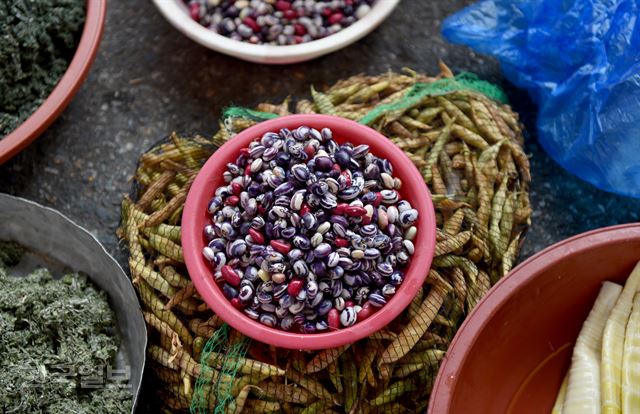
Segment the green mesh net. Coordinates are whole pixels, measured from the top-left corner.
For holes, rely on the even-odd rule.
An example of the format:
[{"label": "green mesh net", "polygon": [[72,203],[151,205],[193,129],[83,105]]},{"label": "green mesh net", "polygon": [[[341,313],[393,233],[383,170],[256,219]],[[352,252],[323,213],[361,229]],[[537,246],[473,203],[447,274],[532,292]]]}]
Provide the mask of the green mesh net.
[{"label": "green mesh net", "polygon": [[479,79],[477,75],[469,72],[463,72],[453,78],[445,78],[432,82],[427,83],[423,82],[414,84],[400,100],[391,103],[377,106],[366,115],[358,121],[363,124],[368,125],[374,122],[381,116],[386,113],[404,110],[411,108],[419,104],[425,97],[430,96],[442,95],[456,91],[460,91],[464,90],[476,92],[484,95],[496,101],[503,103],[507,103],[507,97],[503,90],[499,87],[486,81]]},{"label": "green mesh net", "polygon": [[225,121],[230,118],[241,118],[257,122],[272,119],[277,117],[278,115],[273,113],[258,111],[246,108],[240,107],[229,107],[223,111],[222,120]]},{"label": "green mesh net", "polygon": [[515,113],[502,103],[506,99],[500,89],[469,74],[437,80],[413,73],[408,75],[357,76],[341,81],[324,92],[311,91],[312,100],[298,100],[295,113],[326,113],[365,123],[385,135],[408,155],[421,173],[432,194],[436,212],[437,238],[435,257],[426,279],[409,306],[389,325],[369,337],[343,347],[312,352],[282,349],[248,338],[226,325],[198,296],[185,268],[180,239],[180,220],[186,194],[201,165],[222,144],[237,133],[261,121],[290,113],[289,104],[260,104],[255,110],[233,107],[225,110],[218,133],[211,139],[173,135],[141,156],[132,197],[124,200],[121,235],[129,244],[131,274],[140,296],[149,329],[149,365],[158,379],[158,393],[164,409],[170,412],[213,413],[356,414],[425,412],[437,370],[458,327],[490,287],[512,268],[530,220],[528,160],[522,149],[522,132]]},{"label": "green mesh net", "polygon": [[[217,414],[224,414],[226,406],[233,400],[232,389],[242,360],[246,354],[250,341],[248,337],[237,337],[237,341],[231,341],[229,334],[229,326],[224,323],[207,342],[201,352],[200,362],[201,370],[196,382],[190,406],[191,413],[196,414],[212,413]],[[217,370],[212,368],[216,366]]]}]

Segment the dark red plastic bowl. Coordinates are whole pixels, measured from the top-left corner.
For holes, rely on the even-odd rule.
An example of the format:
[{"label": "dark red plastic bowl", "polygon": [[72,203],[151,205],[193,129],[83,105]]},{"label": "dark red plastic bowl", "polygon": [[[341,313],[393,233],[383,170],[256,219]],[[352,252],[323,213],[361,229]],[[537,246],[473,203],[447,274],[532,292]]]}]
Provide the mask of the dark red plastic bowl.
[{"label": "dark red plastic bowl", "polygon": [[516,414],[539,413],[550,414],[562,380],[569,366],[574,343],[604,281],[624,282],[640,257],[640,223],[600,229],[579,235],[553,245],[522,263],[492,289],[465,321],[455,337],[442,364],[432,392],[429,413],[438,414],[501,413]]},{"label": "dark red plastic bowl", "polygon": [[65,73],[51,93],[38,109],[24,122],[13,131],[0,140],[0,164],[5,162],[23,149],[42,133],[61,113],[69,103],[85,79],[92,63],[95,58],[103,31],[106,12],[106,0],[87,0],[84,27],[78,47],[71,62]]},{"label": "dark red plastic bowl", "polygon": [[[214,153],[205,164],[192,185],[186,201],[182,219],[182,243],[188,272],[202,298],[215,313],[231,326],[246,335],[262,342],[281,347],[293,349],[322,349],[336,347],[356,341],[380,329],[396,318],[410,302],[423,283],[431,263],[435,247],[435,214],[430,195],[421,175],[406,155],[386,138],[370,128],[346,119],[323,115],[292,115],[260,123],[240,133]],[[336,142],[347,142],[369,145],[372,153],[390,160],[394,168],[394,174],[404,182],[400,192],[419,212],[418,231],[415,241],[415,253],[406,271],[405,279],[393,298],[375,314],[354,326],[329,333],[307,334],[292,333],[270,328],[248,317],[243,313],[232,307],[214,281],[212,273],[201,252],[206,245],[203,230],[209,219],[206,207],[216,188],[224,183],[222,176],[228,162],[234,162],[241,149],[248,146],[250,142],[270,131],[278,131],[283,128],[293,129],[304,124],[319,129],[325,127],[332,128]]]}]

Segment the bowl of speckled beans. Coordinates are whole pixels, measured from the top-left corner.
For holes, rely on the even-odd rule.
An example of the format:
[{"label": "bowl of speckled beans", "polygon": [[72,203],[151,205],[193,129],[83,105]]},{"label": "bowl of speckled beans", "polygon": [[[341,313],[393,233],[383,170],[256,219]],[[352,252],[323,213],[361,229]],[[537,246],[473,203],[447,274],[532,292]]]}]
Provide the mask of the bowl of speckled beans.
[{"label": "bowl of speckled beans", "polygon": [[216,151],[199,172],[188,194],[182,218],[182,243],[188,272],[197,290],[209,307],[228,324],[248,336],[271,345],[293,349],[322,349],[340,346],[368,336],[387,325],[406,308],[422,285],[430,267],[435,247],[435,213],[429,192],[419,172],[403,152],[378,132],[352,121],[328,115],[292,115],[260,123],[238,134]]},{"label": "bowl of speckled beans", "polygon": [[398,4],[400,0],[154,0],[155,5],[170,23],[189,38],[213,50],[252,62],[271,64],[286,64],[306,61],[332,52],[345,47],[367,35],[385,20]]}]

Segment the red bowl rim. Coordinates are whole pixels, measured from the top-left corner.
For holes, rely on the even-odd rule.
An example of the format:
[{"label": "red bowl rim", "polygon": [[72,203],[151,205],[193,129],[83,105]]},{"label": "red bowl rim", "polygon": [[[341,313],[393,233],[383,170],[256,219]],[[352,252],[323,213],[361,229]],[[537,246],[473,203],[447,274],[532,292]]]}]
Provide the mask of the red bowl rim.
[{"label": "red bowl rim", "polygon": [[469,350],[473,348],[480,334],[499,309],[515,294],[525,288],[527,284],[539,274],[552,266],[569,252],[573,253],[581,251],[596,249],[611,242],[635,239],[640,238],[640,223],[632,223],[596,229],[570,237],[548,247],[521,263],[495,285],[476,306],[460,327],[450,345],[440,367],[431,395],[428,413],[448,413],[451,408],[453,392],[458,380],[457,374],[466,362]]},{"label": "red bowl rim", "polygon": [[[334,116],[309,114],[285,116],[260,123],[238,134],[215,152],[204,165],[192,185],[187,197],[182,218],[182,242],[185,261],[188,271],[197,290],[210,308],[227,323],[247,336],[278,347],[293,349],[323,349],[336,347],[351,343],[370,335],[388,324],[406,308],[424,282],[435,252],[435,213],[430,194],[422,176],[405,154],[385,137],[372,129],[356,122]],[[207,190],[207,182],[210,176],[222,175],[228,159],[235,159],[240,149],[247,146],[251,141],[267,132],[278,131],[282,128],[294,128],[301,125],[331,128],[334,132],[347,129],[350,136],[359,136],[354,142],[366,142],[371,145],[373,152],[390,160],[394,168],[394,173],[404,181],[400,193],[406,193],[410,189],[413,197],[412,204],[419,212],[418,231],[415,241],[416,250],[406,271],[405,279],[395,295],[383,308],[365,320],[350,327],[327,333],[309,334],[292,333],[268,327],[252,319],[231,306],[213,280],[210,268],[203,258],[201,252],[204,245],[203,226],[199,226],[197,217],[202,214],[213,193],[213,188]]]},{"label": "red bowl rim", "polygon": [[95,58],[103,31],[106,12],[106,0],[87,0],[85,21],[79,44],[73,57],[65,73],[46,99],[27,119],[14,130],[0,140],[0,164],[10,159],[28,145],[44,131],[60,114],[64,110],[84,81]]}]

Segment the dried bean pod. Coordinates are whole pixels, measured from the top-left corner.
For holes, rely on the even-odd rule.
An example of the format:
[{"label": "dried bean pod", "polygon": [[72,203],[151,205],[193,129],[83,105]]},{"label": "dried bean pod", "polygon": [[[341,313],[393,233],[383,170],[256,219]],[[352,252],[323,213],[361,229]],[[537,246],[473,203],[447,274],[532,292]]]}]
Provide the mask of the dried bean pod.
[{"label": "dried bean pod", "polygon": [[358,91],[346,99],[346,103],[360,103],[365,102],[386,89],[389,85],[389,81],[382,81],[375,84],[366,87]]},{"label": "dried bean pod", "polygon": [[276,413],[281,410],[281,403],[274,401],[256,400],[248,399],[245,403],[245,409],[247,413],[258,414],[265,414]]},{"label": "dried bean pod", "polygon": [[463,269],[468,277],[473,283],[477,278],[478,274],[478,270],[476,265],[467,258],[453,255],[445,255],[434,258],[433,262],[434,266],[442,267],[446,268],[451,267],[459,267]]},{"label": "dried bean pod", "polygon": [[455,137],[459,138],[472,147],[477,148],[483,150],[489,147],[489,143],[486,142],[483,137],[468,129],[461,125],[454,125],[452,128],[452,133]]},{"label": "dried bean pod", "polygon": [[392,384],[381,393],[379,394],[373,399],[369,401],[369,404],[373,406],[381,406],[397,400],[399,397],[408,392],[415,391],[417,387],[416,383],[411,379],[405,379],[396,382]]},{"label": "dried bean pod", "polygon": [[520,240],[521,234],[517,234],[514,238],[509,244],[509,246],[503,257],[501,272],[502,270],[502,276],[506,276],[512,268],[515,261]]},{"label": "dried bean pod", "polygon": [[410,320],[411,319],[415,318],[418,313],[424,298],[424,288],[419,288],[412,300],[407,308],[407,314]]},{"label": "dried bean pod", "polygon": [[236,367],[239,373],[246,375],[277,376],[284,376],[285,371],[275,366],[251,359],[239,357],[229,357],[224,354],[211,351],[207,364],[212,367],[221,369],[223,364],[229,364]]},{"label": "dried bean pod", "polygon": [[455,251],[460,249],[467,244],[470,239],[472,235],[471,231],[463,231],[442,241],[437,243],[435,251],[435,256],[441,256]]},{"label": "dried bean pod", "polygon": [[433,286],[423,303],[416,317],[410,321],[408,325],[404,327],[397,337],[384,351],[379,361],[378,366],[394,362],[406,355],[428,329],[443,303],[446,292],[441,286]]},{"label": "dried bean pod", "polygon": [[160,273],[167,282],[173,286],[177,288],[183,288],[187,286],[190,280],[181,275],[176,271],[174,267],[170,266],[165,266],[160,268]]},{"label": "dried bean pod", "polygon": [[450,274],[450,279],[452,282],[454,288],[454,292],[460,303],[464,303],[466,299],[467,293],[467,286],[462,269],[456,267],[451,269]]},{"label": "dried bean pod", "polygon": [[299,404],[309,404],[315,401],[315,397],[305,389],[294,385],[286,385],[268,380],[261,382],[258,386],[261,392],[261,397],[272,398],[278,401]]},{"label": "dried bean pod", "polygon": [[339,358],[341,354],[347,350],[351,346],[349,344],[336,348],[326,349],[316,354],[312,360],[306,365],[305,369],[305,373],[308,374],[315,373],[323,370]]},{"label": "dried bean pod", "polygon": [[154,180],[152,184],[148,186],[142,196],[138,200],[136,204],[137,208],[143,211],[147,209],[149,205],[166,187],[175,177],[175,172],[166,170],[161,173],[159,177]]},{"label": "dried bean pod", "polygon": [[491,286],[490,278],[488,274],[483,271],[479,271],[478,277],[476,281],[471,281],[468,286],[467,305],[467,312],[471,312],[471,311],[484,295],[487,293]]},{"label": "dried bean pod", "polygon": [[464,219],[464,210],[457,210],[445,223],[443,227],[443,232],[453,236],[459,233]]},{"label": "dried bean pod", "polygon": [[308,100],[304,99],[305,100],[300,100],[296,105],[296,113],[301,114],[311,114],[316,113],[314,103],[313,103]]},{"label": "dried bean pod", "polygon": [[436,98],[438,103],[446,110],[442,115],[444,120],[444,115],[448,115],[450,118],[455,120],[466,128],[474,132],[477,132],[477,128],[473,122],[468,116],[452,103],[448,100],[446,96],[440,96]]},{"label": "dried bean pod", "polygon": [[285,371],[285,375],[288,380],[292,381],[302,387],[308,390],[312,394],[322,400],[325,400],[335,404],[337,403],[332,394],[318,381],[311,376],[307,375],[304,375],[296,370],[289,369]]},{"label": "dried bean pod", "polygon": [[435,165],[431,165],[431,185],[432,191],[436,194],[446,195],[448,192],[440,173],[438,166],[434,164]]},{"label": "dried bean pod", "polygon": [[166,220],[176,211],[183,208],[187,195],[189,189],[195,177],[194,175],[185,185],[178,194],[171,198],[163,208],[151,214],[147,220],[141,226],[148,227],[156,226]]},{"label": "dried bean pod", "polygon": [[500,184],[500,185],[493,198],[492,203],[492,207],[491,220],[489,228],[489,241],[494,255],[496,255],[497,259],[501,259],[503,253],[506,249],[507,246],[502,246],[500,231],[500,223],[504,209],[506,198],[507,187],[508,181],[508,177],[504,177]]},{"label": "dried bean pod", "polygon": [[[454,118],[451,122],[447,123],[445,127],[442,131],[431,149],[426,161],[425,165],[423,169],[425,181],[429,184],[431,181],[431,166],[437,163],[438,155],[443,149],[445,144],[449,141],[451,134],[451,130],[453,123],[455,120]],[[427,168],[426,172],[424,168]]]},{"label": "dried bean pod", "polygon": [[161,254],[180,263],[184,263],[184,258],[183,254],[182,247],[178,245],[172,241],[157,234],[152,233],[149,237],[149,242],[151,247]]},{"label": "dried bean pod", "polygon": [[330,404],[325,400],[319,400],[309,405],[301,411],[300,410],[300,414],[318,414],[324,412],[325,412],[325,410],[330,408]]},{"label": "dried bean pod", "polygon": [[192,282],[189,283],[186,287],[179,290],[174,295],[170,300],[165,306],[165,310],[171,310],[175,306],[181,304],[185,301],[193,296],[197,291],[194,286]]},{"label": "dried bean pod", "polygon": [[503,136],[498,126],[495,122],[489,111],[482,102],[471,98],[470,102],[472,113],[472,117],[480,133],[491,143],[496,143],[508,137]]},{"label": "dried bean pod", "polygon": [[156,316],[162,321],[168,324],[178,335],[181,341],[190,347],[193,342],[193,338],[183,323],[177,318],[173,312],[164,310],[164,305],[160,299],[155,294],[152,289],[144,280],[140,280],[136,285],[142,302],[150,308],[154,314]]},{"label": "dried bean pod", "polygon": [[316,91],[314,87],[311,87],[311,94],[315,104],[315,108],[317,109],[319,113],[323,114],[336,115],[336,110],[330,98],[326,95],[320,92]]},{"label": "dried bean pod", "polygon": [[376,377],[372,369],[374,360],[375,360],[377,355],[382,351],[382,344],[379,340],[369,339],[366,344],[366,346],[361,358],[359,366],[358,379],[358,383],[362,383],[366,380],[374,389],[376,386]]}]

